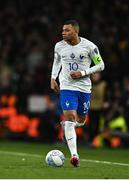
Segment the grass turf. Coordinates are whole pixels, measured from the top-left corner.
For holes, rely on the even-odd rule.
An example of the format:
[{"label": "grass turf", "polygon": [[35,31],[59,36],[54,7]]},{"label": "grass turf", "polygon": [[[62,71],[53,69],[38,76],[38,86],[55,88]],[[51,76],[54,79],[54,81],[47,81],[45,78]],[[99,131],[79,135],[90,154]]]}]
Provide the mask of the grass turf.
[{"label": "grass turf", "polygon": [[[115,149],[91,149],[84,146],[79,146],[79,152],[81,160],[81,166],[78,168],[73,168],[69,162],[70,155],[67,146],[63,144],[45,144],[26,142],[16,142],[0,141],[0,179],[109,179],[107,178],[114,179],[129,179],[129,150]],[[64,166],[59,168],[50,167],[46,165],[45,161],[45,157],[48,151],[53,149],[57,149],[61,150],[64,154],[66,158]],[[115,164],[111,163],[107,164],[102,161],[122,163],[126,164]],[[93,161],[87,161],[92,159]],[[96,162],[93,160],[99,160]]]}]

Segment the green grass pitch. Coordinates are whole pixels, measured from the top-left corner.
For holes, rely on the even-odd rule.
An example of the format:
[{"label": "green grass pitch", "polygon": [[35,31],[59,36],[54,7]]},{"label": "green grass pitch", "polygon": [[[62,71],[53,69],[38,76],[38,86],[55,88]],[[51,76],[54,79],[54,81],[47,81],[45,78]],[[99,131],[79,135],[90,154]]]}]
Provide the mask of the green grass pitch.
[{"label": "green grass pitch", "polygon": [[[77,168],[73,167],[69,162],[70,155],[66,144],[52,144],[48,145],[40,143],[22,142],[18,142],[0,141],[0,179],[109,179],[107,178],[114,179],[129,179],[129,150],[115,149],[91,149],[80,145],[78,148],[81,160],[81,166]],[[66,157],[65,162],[63,167],[56,168],[47,166],[45,162],[45,157],[48,151],[53,149],[58,149],[62,151]]]}]

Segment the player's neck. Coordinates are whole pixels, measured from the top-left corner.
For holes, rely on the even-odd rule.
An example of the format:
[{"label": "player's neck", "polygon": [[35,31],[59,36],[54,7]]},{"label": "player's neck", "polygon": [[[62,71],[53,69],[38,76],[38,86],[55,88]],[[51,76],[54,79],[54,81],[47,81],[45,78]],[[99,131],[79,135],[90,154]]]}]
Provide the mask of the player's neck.
[{"label": "player's neck", "polygon": [[78,36],[74,38],[70,41],[68,43],[73,46],[79,44],[81,40],[79,36]]}]

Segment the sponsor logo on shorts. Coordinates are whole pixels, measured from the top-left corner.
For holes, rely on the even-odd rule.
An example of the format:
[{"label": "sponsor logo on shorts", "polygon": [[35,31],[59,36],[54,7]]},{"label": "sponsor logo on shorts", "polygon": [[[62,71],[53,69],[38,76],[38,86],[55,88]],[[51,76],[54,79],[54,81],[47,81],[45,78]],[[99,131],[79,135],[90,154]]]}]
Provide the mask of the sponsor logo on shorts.
[{"label": "sponsor logo on shorts", "polygon": [[68,108],[70,104],[69,105],[69,101],[65,101],[67,102],[65,103]]}]

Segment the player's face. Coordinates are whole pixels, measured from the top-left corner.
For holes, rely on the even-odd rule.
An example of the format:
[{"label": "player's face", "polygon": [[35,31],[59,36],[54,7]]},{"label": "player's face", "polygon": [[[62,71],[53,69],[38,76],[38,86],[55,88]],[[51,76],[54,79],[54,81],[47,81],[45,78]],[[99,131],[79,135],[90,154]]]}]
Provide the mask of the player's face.
[{"label": "player's face", "polygon": [[70,24],[68,25],[64,25],[63,27],[62,34],[63,38],[65,41],[69,41],[76,37],[77,33],[77,32],[74,27]]}]

